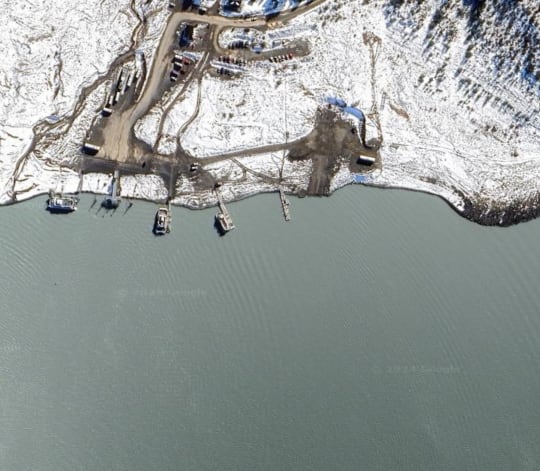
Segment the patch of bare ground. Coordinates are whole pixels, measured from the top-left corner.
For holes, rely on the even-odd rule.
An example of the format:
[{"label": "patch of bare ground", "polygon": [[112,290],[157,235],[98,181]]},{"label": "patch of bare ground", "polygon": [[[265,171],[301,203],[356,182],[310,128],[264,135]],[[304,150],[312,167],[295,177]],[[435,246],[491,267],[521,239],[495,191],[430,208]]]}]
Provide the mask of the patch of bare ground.
[{"label": "patch of bare ground", "polygon": [[333,178],[343,163],[347,165],[355,172],[362,172],[366,170],[365,165],[358,164],[358,158],[362,155],[376,158],[376,164],[379,159],[377,149],[372,147],[368,147],[364,144],[365,140],[361,138],[362,130],[351,124],[331,109],[325,107],[319,109],[313,131],[305,138],[291,146],[287,157],[292,161],[299,160],[312,160],[313,167],[307,191],[308,195],[326,196],[330,194],[330,186]]}]

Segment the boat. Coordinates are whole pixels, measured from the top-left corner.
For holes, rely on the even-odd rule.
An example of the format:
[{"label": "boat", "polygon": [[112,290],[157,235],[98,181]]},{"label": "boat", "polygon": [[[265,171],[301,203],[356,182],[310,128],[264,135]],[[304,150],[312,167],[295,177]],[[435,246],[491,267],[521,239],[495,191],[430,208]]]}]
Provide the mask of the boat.
[{"label": "boat", "polygon": [[215,223],[216,227],[222,236],[223,235],[235,228],[232,219],[229,214],[225,214],[224,212],[218,212],[215,216]]},{"label": "boat", "polygon": [[119,197],[107,196],[103,199],[103,200],[101,204],[102,207],[108,210],[113,209],[117,209],[121,203],[121,199]]},{"label": "boat", "polygon": [[153,233],[156,235],[163,235],[170,232],[170,223],[169,212],[168,208],[164,207],[160,207],[156,213],[154,222]]},{"label": "boat", "polygon": [[57,193],[51,190],[49,193],[49,197],[47,201],[47,210],[52,213],[69,213],[75,211],[79,200],[77,196],[73,195],[66,195],[61,193]]}]

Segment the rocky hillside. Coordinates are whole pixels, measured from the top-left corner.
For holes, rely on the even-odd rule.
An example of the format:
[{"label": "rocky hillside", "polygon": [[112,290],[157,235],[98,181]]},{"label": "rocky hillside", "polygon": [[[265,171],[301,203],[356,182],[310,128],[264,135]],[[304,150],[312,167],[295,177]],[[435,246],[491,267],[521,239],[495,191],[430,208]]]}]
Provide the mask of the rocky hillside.
[{"label": "rocky hillside", "polygon": [[[528,101],[538,99],[540,93],[540,4],[533,0],[497,0],[493,1],[477,0],[450,0],[438,2],[428,2],[421,0],[388,0],[382,5],[388,28],[401,35],[405,42],[419,39],[423,40],[423,55],[428,62],[437,62],[440,66],[426,69],[426,73],[419,78],[419,86],[426,90],[435,92],[449,80],[457,80],[459,93],[463,94],[463,104],[467,106],[482,106],[489,102],[514,118],[514,124],[518,126],[536,118],[528,105]],[[519,100],[507,99],[501,91],[510,89],[515,94],[521,95]]]}]

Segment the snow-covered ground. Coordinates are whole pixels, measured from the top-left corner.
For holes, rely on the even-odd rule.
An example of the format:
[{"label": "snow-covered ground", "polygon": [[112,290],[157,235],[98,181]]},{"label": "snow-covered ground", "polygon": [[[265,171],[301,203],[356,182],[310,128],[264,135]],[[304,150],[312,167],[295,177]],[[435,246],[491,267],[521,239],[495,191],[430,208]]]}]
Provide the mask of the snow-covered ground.
[{"label": "snow-covered ground", "polygon": [[3,22],[0,45],[0,97],[0,195],[0,201],[4,202],[9,198],[6,194],[17,161],[31,143],[33,126],[50,116],[52,120],[61,119],[72,112],[76,100],[84,87],[93,83],[99,75],[104,73],[115,58],[130,47],[130,35],[125,33],[134,29],[137,19],[129,11],[129,0],[90,0],[83,2],[63,2],[55,0],[41,0],[37,2],[13,2],[9,0],[0,0]]},{"label": "snow-covered ground", "polygon": [[294,140],[308,133],[313,128],[315,112],[319,103],[311,97],[305,95],[298,87],[298,83],[291,70],[277,73],[278,65],[265,64],[252,65],[245,75],[228,83],[217,78],[209,77],[203,80],[201,94],[201,107],[197,117],[189,127],[182,138],[182,146],[195,156],[206,157],[243,149],[285,142],[285,132],[289,132],[289,140]]},{"label": "snow-covered ground", "polygon": [[[195,157],[209,158],[225,153],[281,143],[306,135],[313,127],[317,108],[331,95],[363,110],[368,120],[367,139],[382,138],[382,169],[357,180],[374,186],[410,188],[440,195],[461,211],[478,202],[488,213],[519,205],[525,210],[538,202],[540,193],[540,93],[537,44],[539,26],[533,0],[524,0],[511,11],[499,0],[478,8],[455,0],[445,2],[328,0],[312,11],[261,35],[226,29],[220,42],[223,46],[245,35],[268,47],[296,39],[309,42],[310,54],[280,63],[261,61],[245,65],[240,75],[227,81],[207,74],[171,103],[161,103],[137,123],[136,134],[166,155],[173,155],[178,143]],[[71,114],[83,88],[95,82],[117,56],[128,49],[139,20],[126,1],[90,0],[79,6],[52,0],[41,0],[35,7],[0,0],[8,25],[0,45],[5,59],[0,64],[0,163],[0,202],[9,202],[15,192],[20,200],[57,185],[59,164],[71,161],[106,89],[97,87],[88,95],[87,104],[68,133],[62,129],[62,118]],[[277,186],[256,177],[256,173],[272,176],[278,154],[268,153],[241,158],[241,165],[253,171],[247,173],[234,162],[208,164],[205,168],[217,178],[227,176],[222,193],[229,200],[262,191],[274,191]],[[161,6],[136,1],[138,15],[149,14],[149,29],[138,45],[150,62],[167,16],[167,1]],[[45,150],[36,149],[21,169],[16,166],[32,141],[33,127],[47,119],[60,122],[52,131]],[[243,2],[243,10],[233,15],[268,14],[309,2],[256,0]],[[179,178],[175,203],[194,207],[214,203],[212,195],[195,197],[189,178]],[[293,164],[286,162],[285,183],[291,188],[305,188],[309,179],[309,163]],[[163,200],[163,189],[155,178],[137,176],[137,188],[141,195]],[[331,185],[332,190],[356,180],[344,167],[339,170]],[[79,176],[66,170],[61,175],[66,186],[75,186]],[[19,181],[12,187],[12,176],[18,168]],[[133,190],[135,184],[128,183],[122,189]]]},{"label": "snow-covered ground", "polygon": [[[306,191],[312,169],[312,164],[309,160],[292,162],[283,158],[283,152],[275,152],[249,156],[229,161],[225,164],[221,163],[213,163],[205,166],[205,170],[210,173],[223,184],[220,189],[225,201],[232,201],[244,198],[262,192],[273,192],[278,190],[280,186],[286,191],[297,193],[300,189]],[[214,205],[218,202],[215,193],[211,190],[195,193],[195,188],[191,179],[187,177],[182,177],[178,180],[176,189],[177,195],[172,203],[196,209]],[[284,176],[285,182],[279,183],[280,175]]]},{"label": "snow-covered ground", "polygon": [[[523,48],[524,41],[538,44],[538,16],[533,16],[534,2],[524,2],[507,10],[503,2],[494,2],[476,13],[474,2],[469,6],[455,2],[342,2],[334,1],[302,18],[298,23],[315,27],[308,39],[313,49],[308,59],[298,61],[293,75],[299,87],[316,100],[324,95],[337,96],[369,113],[378,113],[384,143],[381,150],[383,170],[363,180],[373,185],[411,188],[437,194],[445,198],[458,209],[464,209],[465,200],[481,200],[488,205],[501,208],[535,199],[540,192],[540,99],[538,50],[529,51]],[[298,89],[289,92],[289,115],[294,114],[303,102],[292,97]],[[262,13],[265,2],[250,2],[245,12]]]},{"label": "snow-covered ground", "polygon": [[[132,11],[129,0],[89,0],[83,3],[63,2],[56,0],[41,0],[37,2],[14,2],[0,0],[0,4],[5,22],[1,33],[0,50],[3,59],[0,65],[0,203],[22,200],[55,188],[73,191],[78,187],[79,175],[64,168],[78,159],[80,146],[108,90],[108,85],[96,82],[106,74],[112,62],[135,46],[132,40],[140,25],[140,19],[145,18],[146,33],[137,44],[139,50],[146,53],[147,61],[151,59],[169,13],[166,8],[141,0],[134,2]],[[44,133],[38,147],[31,149],[34,135]],[[86,101],[78,103],[85,89]]]},{"label": "snow-covered ground", "polygon": [[[311,0],[249,0],[242,2],[242,8],[238,11],[231,11],[223,8],[224,15],[233,17],[237,16],[256,15],[269,15],[292,9],[310,3]],[[221,0],[220,4],[222,7],[227,5],[230,0]]]}]

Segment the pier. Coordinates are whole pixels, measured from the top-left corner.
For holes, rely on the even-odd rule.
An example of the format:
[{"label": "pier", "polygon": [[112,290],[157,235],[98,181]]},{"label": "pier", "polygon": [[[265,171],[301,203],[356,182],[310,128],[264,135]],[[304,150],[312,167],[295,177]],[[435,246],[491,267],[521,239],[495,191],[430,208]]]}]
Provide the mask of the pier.
[{"label": "pier", "polygon": [[220,191],[218,187],[216,187],[215,190],[218,202],[219,212],[216,214],[215,219],[216,227],[221,234],[223,235],[231,230],[235,228],[232,218],[225,205]]},{"label": "pier", "polygon": [[279,190],[279,194],[283,212],[283,214],[286,222],[291,220],[290,211],[290,203],[288,199],[287,199],[284,191],[282,187],[280,187]]},{"label": "pier", "polygon": [[84,174],[80,169],[79,172],[79,180],[76,192],[77,195],[81,193],[83,186],[83,180]]},{"label": "pier", "polygon": [[102,202],[102,207],[109,209],[116,209],[120,205],[121,199],[118,195],[119,171],[115,169],[108,196],[106,196]]},{"label": "pier", "polygon": [[168,215],[167,213],[167,218],[166,225],[167,223],[166,232],[170,234],[172,222],[172,217],[171,204],[169,200],[167,203],[167,209]]}]

